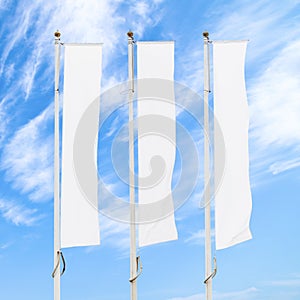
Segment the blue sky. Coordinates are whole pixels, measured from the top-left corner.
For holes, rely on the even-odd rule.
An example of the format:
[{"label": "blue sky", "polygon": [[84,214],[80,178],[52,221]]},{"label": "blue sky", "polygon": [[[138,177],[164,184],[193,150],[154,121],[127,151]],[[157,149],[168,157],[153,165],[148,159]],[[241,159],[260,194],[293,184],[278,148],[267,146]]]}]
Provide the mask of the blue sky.
[{"label": "blue sky", "polygon": [[[54,30],[61,29],[63,42],[104,42],[102,90],[108,89],[125,80],[127,75],[127,43],[126,32],[131,28],[137,40],[175,40],[175,80],[202,94],[203,84],[203,50],[202,31],[209,30],[211,39],[249,39],[246,63],[246,80],[250,113],[250,171],[253,199],[253,210],[251,224],[253,236],[252,240],[225,250],[217,251],[218,273],[213,282],[214,299],[296,300],[300,298],[299,219],[300,141],[300,0],[275,1],[200,1],[166,0],[138,1],[107,0],[73,1],[20,1],[0,0],[1,39],[0,76],[0,243],[0,299],[52,299],[53,235],[53,126]],[[199,207],[200,193],[196,191],[188,201],[175,213],[180,240],[139,249],[144,269],[138,283],[140,300],[204,300],[204,213]],[[102,246],[66,249],[67,271],[62,278],[62,299],[82,300],[109,299],[129,299],[129,238],[127,225],[102,217]],[[111,190],[127,197],[108,174],[104,175]],[[103,114],[117,104],[113,101],[102,104]]]}]

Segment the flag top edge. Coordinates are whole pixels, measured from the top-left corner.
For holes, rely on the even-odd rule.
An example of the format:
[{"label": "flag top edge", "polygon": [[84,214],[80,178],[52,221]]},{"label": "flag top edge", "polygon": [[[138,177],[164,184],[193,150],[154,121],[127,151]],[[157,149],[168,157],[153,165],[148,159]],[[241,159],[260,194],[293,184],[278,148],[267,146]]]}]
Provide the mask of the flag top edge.
[{"label": "flag top edge", "polygon": [[103,43],[63,43],[64,46],[103,46]]},{"label": "flag top edge", "polygon": [[176,42],[174,41],[137,41],[136,44],[173,44]]},{"label": "flag top edge", "polygon": [[219,43],[236,43],[247,42],[251,41],[248,39],[244,39],[246,40],[222,40],[210,41],[214,44]]}]

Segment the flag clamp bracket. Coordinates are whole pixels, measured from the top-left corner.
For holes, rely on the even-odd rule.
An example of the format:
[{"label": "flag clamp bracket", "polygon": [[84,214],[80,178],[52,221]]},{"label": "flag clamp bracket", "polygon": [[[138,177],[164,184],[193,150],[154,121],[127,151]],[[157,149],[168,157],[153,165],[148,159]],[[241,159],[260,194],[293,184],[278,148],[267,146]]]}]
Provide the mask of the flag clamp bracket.
[{"label": "flag clamp bracket", "polygon": [[62,271],[61,271],[60,275],[61,277],[64,273],[66,269],[66,264],[62,251],[57,251],[58,259],[57,258],[57,263],[53,271],[51,276],[53,277],[51,278],[54,278],[58,269],[60,261],[60,257],[61,258],[63,265]]},{"label": "flag clamp bracket", "polygon": [[140,256],[136,257],[137,272],[138,272],[135,276],[129,279],[130,284],[131,283],[135,281],[142,273],[143,268],[142,263],[140,259]]},{"label": "flag clamp bracket", "polygon": [[210,279],[214,278],[217,272],[217,266],[216,257],[214,257],[214,269],[212,273],[204,280],[204,284],[208,284],[207,283]]}]

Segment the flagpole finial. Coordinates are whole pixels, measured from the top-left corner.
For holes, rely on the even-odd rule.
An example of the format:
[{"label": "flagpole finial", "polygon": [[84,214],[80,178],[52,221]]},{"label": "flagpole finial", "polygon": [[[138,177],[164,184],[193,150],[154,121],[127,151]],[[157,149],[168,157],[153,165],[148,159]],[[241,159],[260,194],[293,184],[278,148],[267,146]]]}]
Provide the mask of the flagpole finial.
[{"label": "flagpole finial", "polygon": [[130,29],[127,33],[127,36],[132,39],[133,39],[134,34],[133,33]]},{"label": "flagpole finial", "polygon": [[209,39],[209,32],[205,31],[204,30],[203,35],[204,37],[208,39]]},{"label": "flagpole finial", "polygon": [[60,39],[61,34],[58,29],[54,34],[54,35],[56,39]]}]

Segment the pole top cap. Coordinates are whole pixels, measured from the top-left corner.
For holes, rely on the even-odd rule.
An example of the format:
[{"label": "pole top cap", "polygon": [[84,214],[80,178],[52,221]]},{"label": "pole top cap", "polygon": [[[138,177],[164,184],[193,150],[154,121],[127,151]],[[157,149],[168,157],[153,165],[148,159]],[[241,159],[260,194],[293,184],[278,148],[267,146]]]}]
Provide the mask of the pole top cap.
[{"label": "pole top cap", "polygon": [[209,37],[209,32],[205,31],[204,30],[203,35],[206,39],[207,38]]},{"label": "pole top cap", "polygon": [[132,31],[130,29],[127,33],[127,35],[129,38],[133,38],[133,34],[134,35]]},{"label": "pole top cap", "polygon": [[59,39],[61,35],[61,33],[57,30],[54,34],[55,38],[58,38]]}]

